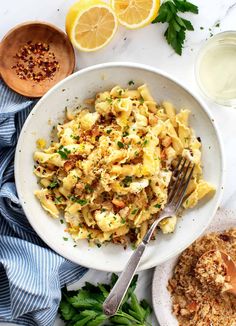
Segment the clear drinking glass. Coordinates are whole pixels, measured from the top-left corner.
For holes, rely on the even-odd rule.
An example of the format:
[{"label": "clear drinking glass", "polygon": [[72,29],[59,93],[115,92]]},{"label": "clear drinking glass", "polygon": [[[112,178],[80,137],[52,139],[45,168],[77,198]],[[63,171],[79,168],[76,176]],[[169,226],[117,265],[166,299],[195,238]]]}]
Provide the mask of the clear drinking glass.
[{"label": "clear drinking glass", "polygon": [[236,31],[227,31],[215,35],[208,40],[200,50],[196,61],[195,72],[197,81],[200,88],[204,94],[215,102],[222,105],[236,107]]}]

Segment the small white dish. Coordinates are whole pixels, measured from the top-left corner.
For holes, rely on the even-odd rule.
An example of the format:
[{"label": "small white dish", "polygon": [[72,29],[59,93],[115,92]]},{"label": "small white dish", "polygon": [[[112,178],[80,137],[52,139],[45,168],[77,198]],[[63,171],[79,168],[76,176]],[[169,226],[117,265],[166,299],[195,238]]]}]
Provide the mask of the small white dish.
[{"label": "small white dish", "polygon": [[[178,256],[157,267],[156,268],[153,275],[152,290],[152,299],[154,311],[160,325],[161,326],[178,326],[178,322],[176,318],[172,312],[172,305],[170,293],[167,289],[168,281],[171,277],[173,273],[173,270],[177,262],[179,256]],[[234,212],[219,210],[210,226],[204,233],[205,234],[212,232],[218,232],[226,230],[236,226]]]},{"label": "small white dish", "polygon": [[[77,72],[56,85],[38,102],[30,114],[25,123],[18,141],[15,159],[15,175],[17,191],[25,213],[32,226],[41,238],[56,252],[72,261],[87,267],[102,270],[118,272],[122,271],[132,252],[131,247],[124,250],[122,246],[111,244],[100,247],[89,247],[87,241],[81,241],[76,247],[68,234],[64,232],[65,225],[47,215],[34,195],[34,190],[38,188],[37,180],[33,172],[33,154],[36,149],[36,139],[41,138],[48,139],[53,125],[58,122],[58,118],[63,115],[65,106],[75,106],[86,98],[92,98],[98,91],[110,89],[115,85],[119,84],[123,87],[128,87],[128,82],[132,80],[135,84],[134,88],[146,82],[156,101],[169,100],[179,109],[184,107],[191,110],[190,124],[201,138],[203,146],[202,150],[205,179],[215,185],[217,190],[215,196],[209,200],[201,202],[196,208],[187,211],[179,221],[174,234],[164,235],[159,233],[156,241],[151,241],[140,264],[139,270],[147,269],[162,263],[175,256],[201,235],[212,219],[220,202],[223,183],[223,161],[222,148],[215,122],[204,103],[188,89],[165,73],[151,67],[134,63],[109,63],[90,67]],[[62,237],[67,237],[69,241],[64,241]]]}]

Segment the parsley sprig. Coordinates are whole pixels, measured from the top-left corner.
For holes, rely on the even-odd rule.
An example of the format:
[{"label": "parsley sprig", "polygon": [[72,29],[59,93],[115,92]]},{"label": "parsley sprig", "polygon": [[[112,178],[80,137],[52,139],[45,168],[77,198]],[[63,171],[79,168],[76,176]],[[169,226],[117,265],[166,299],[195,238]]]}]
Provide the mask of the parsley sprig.
[{"label": "parsley sprig", "polygon": [[112,275],[110,284],[97,284],[97,286],[87,282],[85,284],[79,291],[68,291],[65,289],[62,290],[62,299],[59,308],[60,317],[65,321],[67,326],[71,325],[82,326],[119,325],[147,326],[151,326],[147,319],[151,312],[151,308],[145,299],[139,302],[134,292],[137,283],[138,277],[137,275],[134,277],[122,303],[122,304],[117,313],[111,317],[107,317],[103,312],[102,305],[118,278],[114,273]]},{"label": "parsley sprig", "polygon": [[193,31],[194,29],[192,24],[190,21],[183,18],[178,15],[179,12],[185,13],[186,12],[190,12],[198,15],[198,7],[190,2],[186,0],[168,0],[161,5],[158,15],[152,23],[157,23],[159,22],[164,23],[168,23],[168,27],[165,32],[164,36],[165,36],[169,45],[171,45],[177,54],[181,55],[184,42],[186,35],[186,30]]}]

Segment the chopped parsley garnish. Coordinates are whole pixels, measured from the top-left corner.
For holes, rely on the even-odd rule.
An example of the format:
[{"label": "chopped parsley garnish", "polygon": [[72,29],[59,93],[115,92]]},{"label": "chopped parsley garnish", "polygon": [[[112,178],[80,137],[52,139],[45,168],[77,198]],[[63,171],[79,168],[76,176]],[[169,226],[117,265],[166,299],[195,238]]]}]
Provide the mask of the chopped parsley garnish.
[{"label": "chopped parsley garnish", "polygon": [[82,206],[86,205],[88,202],[86,199],[82,199],[78,198],[73,195],[72,194],[69,198],[70,200],[76,203],[78,203]]},{"label": "chopped parsley garnish", "polygon": [[60,155],[62,159],[68,159],[68,154],[69,154],[72,152],[66,148],[65,149],[62,145],[62,147],[60,147],[58,151],[57,151]]},{"label": "chopped parsley garnish", "polygon": [[133,215],[135,215],[138,211],[140,209],[136,208],[130,213]]},{"label": "chopped parsley garnish", "polygon": [[143,146],[146,146],[148,144],[148,140],[146,138],[143,143]]},{"label": "chopped parsley garnish", "polygon": [[126,219],[125,218],[121,218],[121,223],[124,224],[126,223]]},{"label": "chopped parsley garnish", "polygon": [[105,212],[106,210],[107,209],[103,208],[102,207],[101,212]]},{"label": "chopped parsley garnish", "polygon": [[65,241],[68,241],[68,238],[67,237],[63,237],[64,242]]},{"label": "chopped parsley garnish", "polygon": [[125,137],[129,135],[130,134],[126,131],[125,130],[122,134],[123,137]]},{"label": "chopped parsley garnish", "polygon": [[76,199],[76,201],[75,202],[80,204],[82,206],[86,205],[88,202],[87,200],[83,199]]},{"label": "chopped parsley garnish", "polygon": [[80,136],[71,135],[71,139],[72,138],[76,140],[79,140],[80,138]]},{"label": "chopped parsley garnish", "polygon": [[159,204],[154,205],[155,208],[161,208],[161,205]]},{"label": "chopped parsley garnish", "polygon": [[132,243],[131,245],[131,249],[134,250],[136,249],[136,245]]},{"label": "chopped parsley garnish", "polygon": [[58,196],[60,197],[55,197],[55,200],[54,200],[56,204],[57,204],[61,203],[62,199],[62,196]]},{"label": "chopped parsley garnish", "polygon": [[190,31],[194,30],[193,26],[190,21],[183,18],[179,16],[179,12],[185,13],[186,12],[190,12],[198,15],[198,7],[190,2],[186,0],[169,0],[162,3],[159,10],[158,15],[152,23],[169,23],[164,35],[169,45],[174,49],[177,54],[181,55],[184,42],[186,35],[186,30]]},{"label": "chopped parsley garnish", "polygon": [[130,80],[128,83],[129,87],[130,86],[135,84],[133,80]]},{"label": "chopped parsley garnish", "polygon": [[90,232],[87,237],[90,241],[92,238],[92,236]]},{"label": "chopped parsley garnish", "polygon": [[112,129],[109,129],[105,131],[107,132],[105,133],[110,134],[112,131]]},{"label": "chopped parsley garnish", "polygon": [[144,99],[142,98],[140,98],[139,102],[140,100],[140,104],[143,104],[144,103]]},{"label": "chopped parsley garnish", "polygon": [[132,181],[132,177],[130,176],[126,176],[122,181],[122,182],[124,186],[124,187],[128,187]]},{"label": "chopped parsley garnish", "polygon": [[119,148],[124,148],[124,144],[122,142],[118,141],[117,144]]},{"label": "chopped parsley garnish", "polygon": [[52,182],[48,185],[47,189],[48,188],[49,189],[53,189],[59,186],[59,184],[57,180],[56,180]]},{"label": "chopped parsley garnish", "polygon": [[64,224],[64,220],[60,219],[60,223],[63,224]]},{"label": "chopped parsley garnish", "polygon": [[112,98],[106,98],[106,101],[111,104],[112,102]]},{"label": "chopped parsley garnish", "polygon": [[118,91],[119,96],[121,96],[123,91],[121,90]]},{"label": "chopped parsley garnish", "polygon": [[88,193],[92,193],[93,191],[92,187],[90,186],[92,185],[87,184],[85,185],[85,189]]},{"label": "chopped parsley garnish", "polygon": [[102,246],[100,245],[102,244],[98,243],[95,245],[99,248]]}]

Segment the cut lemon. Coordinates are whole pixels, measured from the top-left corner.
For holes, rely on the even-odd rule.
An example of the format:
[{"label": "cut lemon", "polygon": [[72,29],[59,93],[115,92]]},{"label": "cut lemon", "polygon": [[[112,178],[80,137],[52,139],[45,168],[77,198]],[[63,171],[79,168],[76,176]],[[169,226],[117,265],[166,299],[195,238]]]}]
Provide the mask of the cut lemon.
[{"label": "cut lemon", "polygon": [[120,23],[121,24],[130,29],[137,29],[145,26],[149,24],[156,18],[160,5],[160,0],[111,0],[112,7],[116,14]]},{"label": "cut lemon", "polygon": [[73,45],[80,50],[89,52],[97,50],[103,47],[110,42],[114,35],[117,29],[118,22],[115,14],[111,7],[106,3],[101,1],[95,0],[81,0],[71,6],[66,17],[66,31]]}]

